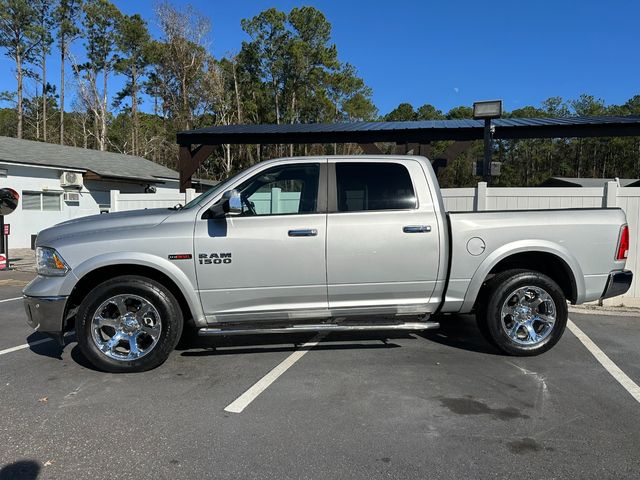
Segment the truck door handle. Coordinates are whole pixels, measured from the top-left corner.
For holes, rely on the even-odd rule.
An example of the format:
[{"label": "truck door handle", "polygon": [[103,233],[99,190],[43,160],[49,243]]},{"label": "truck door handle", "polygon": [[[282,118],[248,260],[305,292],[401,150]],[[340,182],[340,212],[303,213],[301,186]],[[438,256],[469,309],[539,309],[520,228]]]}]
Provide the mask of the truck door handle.
[{"label": "truck door handle", "polygon": [[403,228],[403,232],[406,233],[427,233],[431,231],[431,226],[427,225],[410,225],[408,226],[404,226]]},{"label": "truck door handle", "polygon": [[318,232],[317,229],[297,229],[293,230],[289,230],[287,234],[291,237],[302,237],[317,236]]}]

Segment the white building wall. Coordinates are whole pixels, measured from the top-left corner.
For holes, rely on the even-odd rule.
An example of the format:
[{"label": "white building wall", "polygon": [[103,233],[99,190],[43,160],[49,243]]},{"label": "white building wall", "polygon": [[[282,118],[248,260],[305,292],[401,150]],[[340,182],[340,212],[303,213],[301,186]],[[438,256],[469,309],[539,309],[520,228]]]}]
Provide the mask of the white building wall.
[{"label": "white building wall", "polygon": [[[60,177],[63,171],[56,168],[47,168],[0,163],[0,168],[7,171],[7,178],[0,177],[0,188],[12,188],[20,194],[20,199],[17,209],[11,214],[5,217],[5,223],[11,224],[11,234],[9,241],[9,248],[29,248],[31,244],[31,235],[64,221],[80,217],[97,214],[102,210],[108,209],[110,205],[110,190],[118,190],[124,193],[136,193],[143,194],[146,183],[137,184],[121,182],[85,181],[84,186],[80,192],[80,201],[76,203],[64,202],[61,197],[61,211],[47,211],[27,210],[23,209],[22,199],[24,191],[39,192],[59,192],[62,196],[63,190],[60,185]],[[156,185],[158,193],[166,193],[177,192],[178,182]]]}]

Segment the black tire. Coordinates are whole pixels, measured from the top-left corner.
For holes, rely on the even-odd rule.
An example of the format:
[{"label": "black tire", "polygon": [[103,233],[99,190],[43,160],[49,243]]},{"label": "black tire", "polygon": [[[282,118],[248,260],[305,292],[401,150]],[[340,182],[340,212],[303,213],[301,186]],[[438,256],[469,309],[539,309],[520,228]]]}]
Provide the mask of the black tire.
[{"label": "black tire", "polygon": [[[476,317],[479,330],[487,340],[505,354],[516,356],[532,356],[541,354],[554,346],[562,336],[566,327],[568,312],[566,298],[562,290],[556,282],[544,274],[534,271],[517,269],[502,272],[493,277],[481,291],[481,296],[476,313]],[[534,287],[543,291],[552,299],[555,309],[555,321],[551,327],[547,327],[541,322],[534,324],[545,334],[541,340],[535,342],[530,339],[535,337],[533,332],[529,338],[525,327],[515,328],[519,336],[527,337],[523,339],[518,338],[514,340],[507,332],[508,326],[503,326],[502,309],[507,301],[514,298],[513,293],[524,287]],[[522,344],[528,341],[532,344]],[[549,308],[544,306],[536,308]]]},{"label": "black tire", "polygon": [[[157,367],[163,363],[176,346],[181,336],[183,328],[183,315],[178,302],[170,291],[160,283],[145,277],[137,276],[120,276],[106,281],[93,288],[86,296],[79,307],[76,316],[76,333],[80,350],[93,366],[101,370],[114,373],[139,372],[150,370]],[[130,295],[145,300],[153,307],[159,316],[161,328],[160,332],[150,344],[147,351],[139,358],[131,359],[114,359],[101,350],[94,339],[92,329],[92,321],[97,311],[105,302],[114,297]],[[123,340],[125,346],[129,340]]]}]

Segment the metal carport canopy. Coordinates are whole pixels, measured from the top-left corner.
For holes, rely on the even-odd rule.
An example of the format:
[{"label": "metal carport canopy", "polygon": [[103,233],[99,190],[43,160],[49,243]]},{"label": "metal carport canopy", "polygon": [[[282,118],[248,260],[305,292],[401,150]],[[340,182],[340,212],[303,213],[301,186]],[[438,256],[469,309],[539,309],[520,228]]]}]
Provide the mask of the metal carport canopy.
[{"label": "metal carport canopy", "polygon": [[[192,176],[205,159],[213,152],[215,147],[224,144],[305,144],[356,143],[361,145],[366,153],[379,153],[374,142],[393,142],[406,145],[409,151],[409,144],[419,145],[418,154],[427,154],[429,142],[447,140],[466,142],[483,139],[484,125],[482,120],[460,119],[395,122],[352,122],[319,124],[239,125],[217,126],[179,132],[176,139],[179,145],[180,185],[181,192],[190,187]],[[495,129],[494,138],[501,139],[633,136],[640,136],[640,116],[610,116],[604,117],[522,118],[508,118],[494,120]],[[466,148],[465,144],[459,143],[451,146],[450,156],[455,156]]]},{"label": "metal carport canopy", "polygon": [[[300,144],[323,143],[359,143],[390,142],[403,143],[407,142],[426,143],[438,140],[448,140],[465,141],[483,139],[483,120],[460,119],[462,120],[439,120],[392,122],[361,122],[316,124],[242,125],[216,126],[180,132],[176,135],[178,145],[265,144],[293,143]],[[501,139],[583,137],[640,136],[640,116],[603,116],[598,117],[526,118],[511,118],[497,119],[492,122],[495,127],[494,138]]]}]

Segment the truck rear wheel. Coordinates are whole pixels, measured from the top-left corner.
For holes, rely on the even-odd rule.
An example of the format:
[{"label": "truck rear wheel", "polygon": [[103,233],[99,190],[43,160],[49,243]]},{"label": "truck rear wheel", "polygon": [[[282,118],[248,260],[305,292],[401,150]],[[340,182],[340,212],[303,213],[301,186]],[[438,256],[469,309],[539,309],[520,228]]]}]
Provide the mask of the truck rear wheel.
[{"label": "truck rear wheel", "polygon": [[76,317],[76,332],[80,349],[87,359],[96,367],[102,370],[115,373],[126,372],[139,372],[152,369],[163,363],[177,344],[183,328],[183,317],[178,302],[169,290],[159,283],[147,278],[138,276],[121,276],[109,280],[97,286],[89,292],[79,307]]},{"label": "truck rear wheel", "polygon": [[482,293],[484,301],[480,304],[476,314],[479,328],[487,340],[504,353],[517,356],[530,356],[540,354],[548,350],[558,342],[565,330],[568,314],[566,299],[562,290],[554,280],[539,272],[523,270],[509,270],[498,274],[487,283],[486,290]]}]

